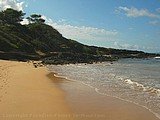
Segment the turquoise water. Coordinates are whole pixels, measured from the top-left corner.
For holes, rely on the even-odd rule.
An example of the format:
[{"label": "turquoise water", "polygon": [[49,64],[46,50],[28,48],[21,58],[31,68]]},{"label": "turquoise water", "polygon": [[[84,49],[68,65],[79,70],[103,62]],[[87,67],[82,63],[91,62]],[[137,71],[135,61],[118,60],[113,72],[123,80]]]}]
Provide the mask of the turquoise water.
[{"label": "turquoise water", "polygon": [[112,64],[108,63],[90,64],[84,65],[86,64],[80,64],[72,65],[74,64],[69,65],[65,65],[49,66],[49,69],[54,72],[58,73],[58,76],[62,76],[67,78],[73,80],[83,83],[83,84],[88,86],[94,88],[96,92],[102,95],[112,96],[125,101],[134,103],[147,109],[158,117],[160,118],[160,60],[158,59],[122,59]]}]

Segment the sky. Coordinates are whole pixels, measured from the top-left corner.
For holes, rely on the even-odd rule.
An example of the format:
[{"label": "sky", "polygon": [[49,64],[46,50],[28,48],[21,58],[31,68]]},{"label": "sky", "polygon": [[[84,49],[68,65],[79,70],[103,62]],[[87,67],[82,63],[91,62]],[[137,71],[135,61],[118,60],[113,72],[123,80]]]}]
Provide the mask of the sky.
[{"label": "sky", "polygon": [[[4,10],[7,8],[12,8],[18,10],[23,10],[27,16],[34,13],[41,14],[43,19],[45,19],[47,24],[51,25],[59,31],[63,36],[80,42],[88,45],[103,46],[101,47],[124,49],[136,50],[140,50],[148,52],[160,53],[160,0],[0,0],[0,10]],[[26,19],[21,24],[26,24],[28,23]]]}]

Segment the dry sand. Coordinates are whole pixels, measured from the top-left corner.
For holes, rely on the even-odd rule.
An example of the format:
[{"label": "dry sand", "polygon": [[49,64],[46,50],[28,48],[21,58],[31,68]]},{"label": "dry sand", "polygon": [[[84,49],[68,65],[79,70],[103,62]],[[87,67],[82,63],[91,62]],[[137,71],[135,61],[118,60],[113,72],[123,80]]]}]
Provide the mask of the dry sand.
[{"label": "dry sand", "polygon": [[[33,64],[32,63],[20,62],[6,61],[0,60],[0,120],[16,120],[20,119],[25,120],[59,120],[64,119],[62,120],[68,119],[72,119],[66,115],[71,114],[70,109],[65,101],[64,97],[64,92],[57,88],[53,81],[48,78],[47,75],[49,73],[46,68],[42,67],[34,68]],[[54,78],[57,79],[59,78]]]}]

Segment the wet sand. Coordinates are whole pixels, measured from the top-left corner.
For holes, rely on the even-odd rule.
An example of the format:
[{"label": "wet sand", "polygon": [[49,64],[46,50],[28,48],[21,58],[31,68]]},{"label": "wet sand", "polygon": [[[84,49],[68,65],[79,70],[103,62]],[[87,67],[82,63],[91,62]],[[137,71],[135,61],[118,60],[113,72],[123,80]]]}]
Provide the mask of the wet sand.
[{"label": "wet sand", "polygon": [[[64,79],[60,81],[58,82],[60,83],[57,82],[60,88],[64,90],[66,95],[66,99],[70,106],[73,112],[73,118],[75,118],[77,120],[159,120],[155,115],[145,108],[138,106],[133,103],[127,102],[116,98],[105,96],[107,95],[101,95],[95,92],[95,89],[94,89],[79,82]],[[50,75],[51,78],[53,78],[53,75]]]}]

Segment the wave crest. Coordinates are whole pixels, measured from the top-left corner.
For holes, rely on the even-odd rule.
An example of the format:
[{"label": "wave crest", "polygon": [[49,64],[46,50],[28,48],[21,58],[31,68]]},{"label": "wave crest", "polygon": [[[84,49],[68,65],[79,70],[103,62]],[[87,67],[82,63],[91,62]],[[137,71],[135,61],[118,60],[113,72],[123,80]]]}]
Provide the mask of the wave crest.
[{"label": "wave crest", "polygon": [[129,79],[126,79],[124,82],[130,85],[131,85],[131,87],[135,89],[142,90],[143,92],[147,92],[148,93],[158,95],[156,96],[160,97],[160,89],[152,88],[154,87],[145,86],[137,82],[135,82]]}]

